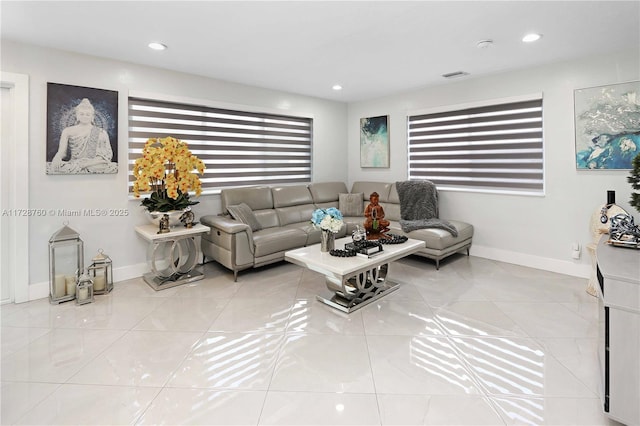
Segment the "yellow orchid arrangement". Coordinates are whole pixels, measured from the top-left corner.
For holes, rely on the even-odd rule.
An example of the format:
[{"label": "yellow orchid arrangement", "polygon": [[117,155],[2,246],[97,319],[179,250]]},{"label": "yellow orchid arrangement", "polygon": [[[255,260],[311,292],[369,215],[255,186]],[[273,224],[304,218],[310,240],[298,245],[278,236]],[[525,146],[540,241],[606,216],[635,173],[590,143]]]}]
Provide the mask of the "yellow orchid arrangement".
[{"label": "yellow orchid arrangement", "polygon": [[172,210],[179,210],[198,203],[189,200],[188,190],[193,190],[197,196],[201,194],[202,190],[200,179],[198,175],[203,175],[205,168],[204,163],[189,151],[187,143],[172,137],[148,139],[143,149],[142,156],[135,161],[133,169],[134,180],[133,191],[136,198],[140,197],[140,192],[152,191],[150,197],[143,200],[142,204],[150,211],[166,212]]}]

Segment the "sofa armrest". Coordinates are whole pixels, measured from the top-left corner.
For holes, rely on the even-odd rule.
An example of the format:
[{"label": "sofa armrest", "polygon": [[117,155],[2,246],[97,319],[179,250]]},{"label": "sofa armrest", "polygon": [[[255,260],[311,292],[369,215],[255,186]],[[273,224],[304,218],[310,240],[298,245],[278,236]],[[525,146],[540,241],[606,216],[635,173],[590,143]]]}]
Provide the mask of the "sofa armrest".
[{"label": "sofa armrest", "polygon": [[248,265],[252,265],[254,256],[253,233],[251,229],[248,225],[227,216],[207,215],[200,218],[201,223],[211,228],[211,230],[202,236],[203,251],[205,255],[216,260],[232,270],[237,271],[238,266],[242,268]]},{"label": "sofa armrest", "polygon": [[224,216],[212,215],[207,215],[200,218],[200,222],[205,225],[222,231],[229,234],[235,234],[241,232],[248,232],[251,236],[251,230],[248,225],[236,220],[229,217]]}]

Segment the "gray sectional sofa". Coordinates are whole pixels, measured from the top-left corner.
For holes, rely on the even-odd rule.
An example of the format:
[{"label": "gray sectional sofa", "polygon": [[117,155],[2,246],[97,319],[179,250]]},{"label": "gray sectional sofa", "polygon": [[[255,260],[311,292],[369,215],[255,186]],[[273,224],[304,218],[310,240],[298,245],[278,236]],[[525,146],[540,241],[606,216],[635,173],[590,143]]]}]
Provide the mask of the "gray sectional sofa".
[{"label": "gray sectional sofa", "polygon": [[441,259],[465,249],[468,256],[473,236],[473,226],[467,223],[446,218],[459,232],[455,238],[450,232],[440,229],[420,229],[405,233],[400,226],[400,202],[395,183],[371,182],[355,182],[349,192],[344,182],[323,182],[306,185],[283,186],[277,187],[260,186],[226,189],[221,191],[222,214],[218,215],[207,215],[200,218],[200,222],[210,227],[210,231],[202,236],[201,243],[204,261],[212,259],[233,271],[235,280],[240,270],[258,267],[283,260],[286,251],[320,242],[320,230],[314,228],[310,221],[312,213],[316,208],[338,207],[343,213],[345,225],[336,238],[350,235],[353,230],[364,222],[364,210],[369,201],[369,196],[373,191],[378,192],[380,204],[384,209],[386,218],[391,222],[390,232],[425,241],[427,247],[415,254],[435,260],[437,269]]}]

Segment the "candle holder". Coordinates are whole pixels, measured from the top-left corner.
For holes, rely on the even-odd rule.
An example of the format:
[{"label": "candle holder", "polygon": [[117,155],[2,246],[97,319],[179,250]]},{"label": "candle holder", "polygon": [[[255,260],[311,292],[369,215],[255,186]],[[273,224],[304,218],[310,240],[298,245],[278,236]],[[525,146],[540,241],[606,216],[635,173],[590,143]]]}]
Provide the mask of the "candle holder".
[{"label": "candle holder", "polygon": [[86,271],[79,277],[76,289],[76,304],[81,305],[94,302],[94,297],[93,282],[89,276]]},{"label": "candle holder", "polygon": [[76,294],[74,286],[71,284],[76,282],[77,276],[77,272],[83,268],[84,261],[83,242],[80,238],[78,232],[67,226],[69,222],[64,222],[64,226],[51,236],[49,242],[49,299],[51,304],[57,304],[68,301],[73,300]]},{"label": "candle holder", "polygon": [[72,298],[69,300],[75,299],[76,295],[76,289],[79,276],[78,275],[78,271],[76,271],[73,275],[69,275],[65,276],[66,297],[67,296]]},{"label": "candle holder", "polygon": [[93,282],[93,291],[95,295],[106,294],[113,290],[112,265],[112,261],[108,255],[104,253],[102,249],[98,249],[98,254],[92,259],[92,263],[88,268],[88,274]]}]

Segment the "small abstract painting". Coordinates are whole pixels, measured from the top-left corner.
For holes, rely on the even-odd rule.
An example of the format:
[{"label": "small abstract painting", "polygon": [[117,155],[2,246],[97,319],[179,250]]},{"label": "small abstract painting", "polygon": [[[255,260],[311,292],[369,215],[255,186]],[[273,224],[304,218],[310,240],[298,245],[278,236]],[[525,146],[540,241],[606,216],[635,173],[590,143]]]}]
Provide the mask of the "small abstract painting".
[{"label": "small abstract painting", "polygon": [[115,91],[53,83],[47,83],[47,129],[46,174],[101,174],[118,172],[118,92]]},{"label": "small abstract painting", "polygon": [[574,90],[576,146],[576,166],[578,170],[615,169],[632,169],[632,159],[640,153],[640,81]]},{"label": "small abstract painting", "polygon": [[360,150],[361,158],[360,163],[361,167],[380,168],[390,168],[389,153],[389,133],[388,126],[389,116],[376,116],[378,117],[361,118],[360,123]]}]

